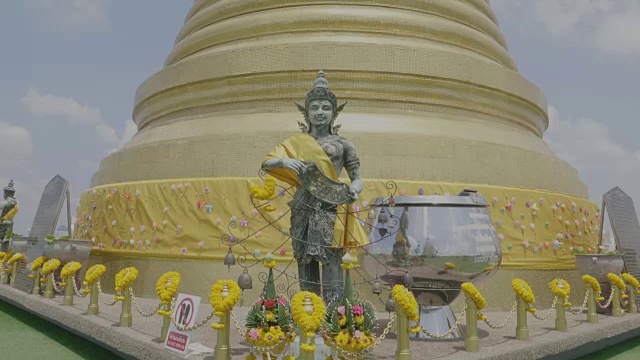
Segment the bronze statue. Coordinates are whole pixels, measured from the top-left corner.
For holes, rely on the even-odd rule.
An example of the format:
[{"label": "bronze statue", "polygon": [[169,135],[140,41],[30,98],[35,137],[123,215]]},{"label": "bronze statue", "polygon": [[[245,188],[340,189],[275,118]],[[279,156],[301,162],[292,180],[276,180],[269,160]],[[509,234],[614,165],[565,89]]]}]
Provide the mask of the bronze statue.
[{"label": "bronze statue", "polygon": [[15,198],[16,189],[13,186],[13,180],[10,180],[8,186],[4,187],[4,200],[0,204],[0,240],[4,240],[7,235],[12,231],[13,225],[13,220],[18,211],[18,204]]},{"label": "bronze statue", "polygon": [[[341,259],[345,252],[367,243],[367,237],[356,218],[348,213],[348,208],[344,203],[354,203],[363,189],[363,182],[360,175],[360,162],[354,145],[346,139],[336,134],[340,126],[335,124],[336,118],[346,104],[338,105],[337,98],[329,88],[324,72],[320,71],[311,91],[307,95],[304,106],[296,104],[304,116],[304,122],[299,122],[302,133],[289,138],[277,146],[275,150],[267,156],[262,165],[269,174],[280,180],[298,188],[291,203],[291,226],[290,233],[294,250],[294,256],[297,261],[301,289],[321,294],[326,301],[342,294],[344,286]],[[322,189],[317,189],[315,185],[305,188],[300,180],[311,173],[330,178],[323,184],[330,184]],[[333,202],[326,199],[337,199],[326,192],[339,192],[347,186],[343,203]],[[344,168],[351,181],[350,185],[338,182],[338,176]],[[320,276],[320,263],[322,263],[322,280]],[[319,169],[321,173],[313,172]]]}]

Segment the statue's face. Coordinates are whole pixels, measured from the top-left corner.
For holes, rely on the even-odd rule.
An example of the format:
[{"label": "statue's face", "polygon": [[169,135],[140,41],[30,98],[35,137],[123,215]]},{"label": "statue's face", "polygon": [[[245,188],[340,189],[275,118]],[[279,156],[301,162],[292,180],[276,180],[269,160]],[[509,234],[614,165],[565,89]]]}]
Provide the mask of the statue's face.
[{"label": "statue's face", "polygon": [[333,118],[333,114],[334,110],[331,102],[327,100],[315,100],[310,102],[308,110],[308,117],[312,127],[326,127],[330,125]]}]

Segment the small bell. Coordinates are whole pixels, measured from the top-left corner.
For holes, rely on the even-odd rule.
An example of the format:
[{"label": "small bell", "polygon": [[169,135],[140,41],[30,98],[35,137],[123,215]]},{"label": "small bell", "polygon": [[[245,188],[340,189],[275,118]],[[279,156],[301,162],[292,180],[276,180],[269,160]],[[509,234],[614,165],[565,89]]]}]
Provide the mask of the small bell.
[{"label": "small bell", "polygon": [[378,216],[378,222],[382,224],[383,224],[387,223],[388,219],[388,216],[384,208],[383,208]]},{"label": "small bell", "polygon": [[402,278],[402,282],[405,287],[409,288],[413,283],[413,278],[411,274],[407,271],[406,271]]},{"label": "small bell", "polygon": [[238,280],[238,284],[241,290],[247,290],[252,289],[252,279],[248,272],[246,268],[243,273],[239,276]]},{"label": "small bell", "polygon": [[236,264],[236,260],[235,256],[232,252],[231,247],[229,247],[228,254],[225,256],[223,264],[229,267]]},{"label": "small bell", "polygon": [[376,275],[376,278],[373,285],[373,290],[372,290],[374,294],[379,295],[382,293],[382,285],[380,281]]},{"label": "small bell", "polygon": [[395,312],[397,305],[396,301],[394,299],[390,293],[389,298],[385,304],[385,311],[390,312]]}]

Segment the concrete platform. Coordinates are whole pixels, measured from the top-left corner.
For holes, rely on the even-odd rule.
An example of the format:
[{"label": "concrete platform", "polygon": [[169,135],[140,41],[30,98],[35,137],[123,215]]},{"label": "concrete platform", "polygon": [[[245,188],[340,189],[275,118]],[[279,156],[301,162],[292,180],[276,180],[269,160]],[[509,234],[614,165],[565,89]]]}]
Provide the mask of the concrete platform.
[{"label": "concrete platform", "polygon": [[[578,315],[567,314],[569,332],[558,332],[554,330],[554,313],[543,322],[529,316],[530,341],[519,341],[515,339],[515,316],[505,328],[494,331],[483,323],[479,323],[480,341],[480,353],[469,353],[464,350],[464,339],[437,341],[412,341],[411,350],[415,359],[490,359],[494,360],[513,359],[523,360],[534,359],[574,359],[610,346],[636,336],[640,336],[640,314],[630,314],[617,318],[599,315],[599,324],[586,323],[586,314]],[[178,359],[182,356],[164,350],[158,339],[162,322],[161,316],[143,317],[134,309],[133,327],[119,328],[120,304],[110,307],[100,303],[100,314],[96,316],[86,315],[88,298],[75,298],[74,306],[63,306],[61,294],[52,300],[21,292],[6,285],[0,285],[0,300],[8,302],[113,351],[125,359]],[[193,332],[192,342],[200,344],[211,349],[215,347],[215,332],[208,323]],[[393,359],[396,346],[394,333],[390,333],[374,353],[373,359]],[[232,359],[244,359],[249,350],[234,327],[231,335]],[[137,299],[142,311],[149,312],[160,302],[156,299]],[[488,320],[497,324],[507,318],[508,312],[487,312]],[[212,311],[208,303],[203,303],[196,320],[204,319]],[[186,356],[190,359],[213,360],[213,352]],[[380,317],[378,334],[386,326],[389,316],[384,312]],[[244,317],[247,307],[238,307],[235,311],[240,322]],[[113,297],[106,294],[105,301],[112,301]],[[324,359],[326,355],[316,355],[317,359]],[[254,299],[244,299],[246,305]],[[541,316],[547,311],[540,311]]]}]

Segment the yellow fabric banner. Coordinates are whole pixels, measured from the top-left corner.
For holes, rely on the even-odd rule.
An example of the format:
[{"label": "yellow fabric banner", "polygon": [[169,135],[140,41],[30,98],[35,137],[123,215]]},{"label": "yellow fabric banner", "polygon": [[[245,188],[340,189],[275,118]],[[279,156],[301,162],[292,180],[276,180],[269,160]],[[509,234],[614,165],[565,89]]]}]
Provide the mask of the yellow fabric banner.
[{"label": "yellow fabric banner", "polygon": [[[303,161],[313,161],[324,175],[334,180],[338,181],[338,177],[335,169],[331,161],[316,140],[311,136],[305,133],[301,133],[291,137],[276,146],[274,150],[266,156],[263,162],[272,159],[295,159]],[[354,216],[348,214],[349,208],[345,205],[337,206],[337,219],[335,220],[333,246],[336,247],[345,247],[350,244],[357,244],[357,246],[363,246],[369,243],[368,238],[360,224]],[[279,168],[267,171],[274,177],[292,186],[298,186],[298,177],[296,173],[289,169]]]},{"label": "yellow fabric banner", "polygon": [[[227,253],[229,242],[241,243],[232,250],[237,255],[246,255],[250,260],[255,253],[273,252],[278,260],[290,260],[292,255],[291,243],[288,239],[289,218],[287,202],[291,200],[292,193],[282,192],[271,202],[277,209],[269,213],[258,211],[259,203],[252,203],[249,190],[252,185],[264,186],[264,182],[258,178],[214,178],[210,179],[180,179],[124,183],[93,188],[82,194],[75,224],[75,238],[94,240],[93,252],[102,255],[145,257],[186,258],[222,260]],[[490,204],[490,213],[498,234],[503,254],[502,268],[519,269],[575,269],[575,258],[571,253],[572,247],[583,248],[589,252],[596,252],[599,230],[599,217],[597,205],[591,201],[568,195],[527,189],[480,185],[407,181],[396,181],[398,189],[397,195],[456,194],[464,188],[476,188]],[[379,179],[365,179],[365,186],[359,200],[350,210],[363,221],[368,213],[367,204],[376,198],[388,196],[387,181]]]}]

